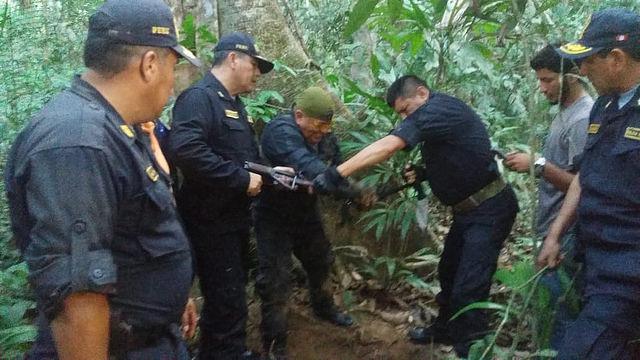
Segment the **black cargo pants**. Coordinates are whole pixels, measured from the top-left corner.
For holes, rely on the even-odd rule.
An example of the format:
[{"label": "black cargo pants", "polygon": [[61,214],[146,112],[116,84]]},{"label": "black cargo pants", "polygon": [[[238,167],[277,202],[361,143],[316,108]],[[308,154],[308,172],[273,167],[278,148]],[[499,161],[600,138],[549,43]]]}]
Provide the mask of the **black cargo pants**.
[{"label": "black cargo pants", "polygon": [[457,355],[466,358],[471,341],[486,335],[488,328],[488,316],[483,310],[469,310],[453,320],[449,320],[458,311],[469,304],[488,300],[493,275],[496,269],[498,257],[504,241],[510,232],[518,210],[518,205],[513,191],[508,184],[505,189],[493,197],[485,201],[473,210],[463,213],[454,213],[453,223],[447,236],[438,269],[441,292],[435,297],[440,307],[435,326],[448,333],[455,343],[455,348]]},{"label": "black cargo pants", "polygon": [[191,221],[185,216],[185,227],[192,243],[201,292],[204,298],[204,304],[199,323],[200,331],[200,337],[199,360],[229,360],[238,359],[245,350],[247,312],[246,295],[247,273],[247,258],[249,243],[249,229],[224,232],[203,221]]},{"label": "black cargo pants", "polygon": [[259,266],[256,287],[262,303],[262,322],[261,326],[264,350],[277,354],[284,354],[286,350],[287,324],[287,301],[291,292],[292,253],[298,258],[307,274],[308,283],[312,307],[316,313],[324,313],[334,311],[333,299],[327,290],[323,289],[333,262],[333,255],[330,242],[326,239],[322,224],[318,222],[303,224],[297,226],[285,225],[277,221],[270,221],[258,216],[255,227],[257,240],[257,249]]}]

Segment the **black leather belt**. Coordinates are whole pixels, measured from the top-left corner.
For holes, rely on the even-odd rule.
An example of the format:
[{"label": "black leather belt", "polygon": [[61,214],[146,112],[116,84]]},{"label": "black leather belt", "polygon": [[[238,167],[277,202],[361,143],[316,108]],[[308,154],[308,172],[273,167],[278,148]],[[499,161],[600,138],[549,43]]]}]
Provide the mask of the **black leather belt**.
[{"label": "black leather belt", "polygon": [[478,206],[483,202],[493,197],[502,191],[506,187],[506,183],[500,175],[498,178],[490,183],[467,198],[452,206],[455,213],[456,211],[461,213],[470,211],[474,209]]}]

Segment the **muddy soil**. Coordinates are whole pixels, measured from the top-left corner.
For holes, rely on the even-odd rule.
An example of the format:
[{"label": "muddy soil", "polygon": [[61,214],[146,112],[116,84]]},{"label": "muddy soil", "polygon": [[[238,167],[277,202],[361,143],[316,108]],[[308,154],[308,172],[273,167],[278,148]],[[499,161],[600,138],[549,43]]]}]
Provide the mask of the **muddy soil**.
[{"label": "muddy soil", "polygon": [[[395,324],[382,318],[374,311],[354,310],[350,312],[357,324],[349,328],[337,327],[314,316],[306,300],[306,291],[297,290],[289,303],[289,322],[288,351],[291,360],[423,360],[456,359],[451,346],[431,345],[416,345],[408,341],[406,334],[410,324]],[[259,301],[251,301],[249,305],[250,317],[248,327],[248,345],[254,349],[261,349],[259,325],[260,317]]]}]

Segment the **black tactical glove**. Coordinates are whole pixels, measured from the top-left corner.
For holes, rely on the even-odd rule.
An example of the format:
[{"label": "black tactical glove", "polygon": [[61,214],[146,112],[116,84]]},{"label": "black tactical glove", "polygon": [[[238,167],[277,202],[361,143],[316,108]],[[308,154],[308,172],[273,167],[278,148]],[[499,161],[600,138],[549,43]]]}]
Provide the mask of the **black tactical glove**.
[{"label": "black tactical glove", "polygon": [[322,173],[315,178],[313,182],[314,191],[319,194],[330,194],[340,198],[352,198],[359,195],[359,191],[353,187],[348,180],[340,175],[335,166],[329,167]]}]

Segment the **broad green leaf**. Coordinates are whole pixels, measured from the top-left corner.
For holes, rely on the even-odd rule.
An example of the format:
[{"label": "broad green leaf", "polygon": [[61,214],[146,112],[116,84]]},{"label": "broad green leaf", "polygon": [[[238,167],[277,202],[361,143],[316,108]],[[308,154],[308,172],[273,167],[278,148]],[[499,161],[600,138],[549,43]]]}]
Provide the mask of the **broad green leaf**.
[{"label": "broad green leaf", "polygon": [[434,18],[439,19],[441,19],[447,7],[448,0],[430,0],[431,3],[434,9]]},{"label": "broad green leaf", "polygon": [[550,358],[556,358],[557,356],[557,351],[550,349],[543,349],[545,350],[540,350],[530,355],[533,358],[539,357]]},{"label": "broad green leaf", "polygon": [[521,261],[515,264],[512,269],[506,269],[502,268],[497,270],[494,277],[497,281],[512,289],[519,289],[519,291],[525,291],[519,287],[521,287],[532,279],[536,274],[532,260],[528,260],[524,261]]},{"label": "broad green leaf", "polygon": [[1,34],[5,27],[5,25],[9,19],[9,1],[5,2],[2,16],[0,19],[0,32]]},{"label": "broad green leaf", "polygon": [[387,7],[388,11],[387,14],[392,22],[395,22],[399,17],[401,13],[403,6],[403,0],[387,0]]},{"label": "broad green leaf", "polygon": [[377,57],[373,52],[371,55],[370,64],[372,73],[376,79],[379,75],[380,71],[380,63]]},{"label": "broad green leaf", "polygon": [[183,39],[181,42],[182,45],[190,49],[194,49],[196,45],[196,34],[195,19],[192,14],[187,14],[184,19],[182,23],[182,31]]},{"label": "broad green leaf", "polygon": [[4,349],[8,349],[15,348],[21,345],[33,342],[37,334],[36,328],[32,325],[18,325],[6,329],[0,330],[0,348]]},{"label": "broad green leaf", "polygon": [[[427,19],[423,11],[414,0],[411,0],[412,9],[409,13],[409,16],[415,20],[418,24],[421,27],[425,30],[433,30],[433,23]],[[446,0],[445,2],[445,8],[446,6]]]},{"label": "broad green leaf", "polygon": [[376,6],[380,0],[358,0],[358,1],[351,12],[349,16],[348,22],[345,28],[343,33],[345,37],[349,37],[361,27],[372,14]]},{"label": "broad green leaf", "polygon": [[354,131],[349,131],[348,134],[360,141],[364,144],[368,144],[372,142],[370,138],[366,135],[360,132]]},{"label": "broad green leaf", "polygon": [[[467,311],[484,309],[485,310],[496,310],[502,313],[506,313],[507,309],[507,306],[502,304],[486,301],[488,302],[476,302],[468,305],[464,307],[457,312],[452,316],[450,320],[454,320]],[[516,313],[512,308],[509,312]]]},{"label": "broad green leaf", "polygon": [[410,285],[418,289],[428,290],[432,290],[432,286],[427,283],[422,279],[416,275],[412,273],[412,274],[408,275],[405,277],[405,281]]},{"label": "broad green leaf", "polygon": [[216,43],[218,41],[216,36],[210,31],[206,25],[201,25],[197,28],[198,38],[198,42],[199,46],[206,45],[212,45]]}]

